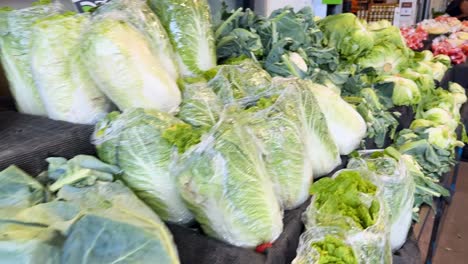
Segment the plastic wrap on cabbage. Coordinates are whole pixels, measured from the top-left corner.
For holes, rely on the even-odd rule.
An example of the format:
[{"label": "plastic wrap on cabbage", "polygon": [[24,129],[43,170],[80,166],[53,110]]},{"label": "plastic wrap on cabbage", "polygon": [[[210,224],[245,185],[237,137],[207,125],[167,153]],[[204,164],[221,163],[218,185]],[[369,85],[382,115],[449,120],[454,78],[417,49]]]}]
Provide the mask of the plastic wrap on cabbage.
[{"label": "plastic wrap on cabbage", "polygon": [[360,152],[361,156],[350,160],[348,164],[348,168],[363,169],[367,169],[375,173],[382,185],[383,197],[389,208],[390,220],[391,227],[390,232],[390,243],[393,251],[398,250],[405,243],[412,221],[412,210],[414,202],[415,188],[415,184],[411,175],[407,172],[405,164],[403,160],[398,161],[391,157],[384,155],[383,151],[371,151]]},{"label": "plastic wrap on cabbage", "polygon": [[231,65],[221,65],[214,69],[208,73],[214,75],[209,82],[209,85],[223,102],[225,105],[246,98],[254,100],[268,90],[271,83],[271,76],[258,64],[250,59],[246,59]]},{"label": "plastic wrap on cabbage", "polygon": [[221,120],[204,139],[200,144],[184,153],[174,172],[178,177],[178,185],[182,196],[206,234],[236,246],[247,247],[255,247],[261,244],[275,241],[283,230],[282,212],[271,181],[268,175],[257,140],[252,132],[240,122],[236,121],[236,115],[228,115],[221,118]]},{"label": "plastic wrap on cabbage", "polygon": [[0,57],[5,73],[10,85],[10,90],[15,100],[17,108],[21,113],[46,116],[47,112],[42,102],[37,88],[33,80],[31,69],[30,53],[31,49],[31,38],[32,26],[36,20],[55,14],[61,11],[61,5],[55,4],[37,5],[26,9],[7,11],[0,11],[0,20],[2,20],[0,31]]},{"label": "plastic wrap on cabbage", "polygon": [[219,116],[223,109],[223,105],[221,101],[210,86],[204,80],[199,82],[184,84],[183,91],[183,97],[177,117],[190,124],[193,126],[198,127],[210,128],[218,122]]},{"label": "plastic wrap on cabbage", "polygon": [[276,106],[291,118],[289,119],[302,125],[302,130],[306,139],[306,147],[309,159],[311,160],[313,174],[314,178],[328,174],[342,162],[339,154],[339,150],[328,127],[326,119],[319,106],[317,99],[314,95],[311,88],[314,84],[310,81],[302,80],[295,78],[283,78],[275,77],[272,82],[272,90],[280,91],[288,89],[292,92],[285,93],[286,99],[283,100]]},{"label": "plastic wrap on cabbage", "polygon": [[361,115],[349,104],[340,97],[341,96],[328,88],[317,84],[309,86],[312,90],[317,100],[319,106],[326,119],[330,133],[339,150],[341,155],[346,155],[350,153],[358,147],[365,136],[367,127],[365,122]]},{"label": "plastic wrap on cabbage", "polygon": [[173,46],[176,52],[178,62],[182,75],[187,76],[198,75],[216,66],[216,48],[214,36],[212,29],[210,9],[208,2],[205,0],[149,0],[148,2],[151,8],[158,16],[170,37]]},{"label": "plastic wrap on cabbage", "polygon": [[154,52],[150,43],[150,39],[124,19],[112,14],[106,14],[96,17],[88,31],[84,33],[81,45],[81,52],[86,66],[91,76],[105,94],[122,110],[139,107],[149,109],[155,109],[169,113],[176,112],[181,101],[181,95],[175,79],[167,72],[163,63]]},{"label": "plastic wrap on cabbage", "polygon": [[121,178],[127,185],[165,221],[181,223],[186,223],[192,220],[192,216],[182,201],[176,186],[176,179],[170,173],[170,168],[177,155],[176,147],[164,137],[164,132],[185,123],[167,114],[161,112],[139,109],[132,109],[121,114],[114,112],[108,115],[106,119],[97,124],[94,134],[94,142],[97,146],[97,152],[100,158],[105,162],[119,166],[123,171]]},{"label": "plastic wrap on cabbage", "polygon": [[325,44],[336,48],[345,60],[353,60],[371,50],[374,45],[374,38],[372,32],[367,29],[364,23],[360,21],[360,19],[351,13],[342,13],[344,14],[331,15],[319,20],[318,25],[320,29],[323,33],[325,38]]},{"label": "plastic wrap on cabbage", "polygon": [[307,230],[301,235],[297,251],[297,255],[291,264],[310,264],[333,263],[359,264],[357,255],[359,252],[359,248],[354,249],[352,245],[347,239],[345,230],[335,227],[314,227]]},{"label": "plastic wrap on cabbage", "polygon": [[164,69],[176,80],[179,76],[179,71],[175,53],[167,33],[159,19],[145,2],[141,0],[112,0],[97,9],[97,14],[112,13],[118,16],[125,17],[125,19],[149,38],[152,47],[155,54],[164,66]]},{"label": "plastic wrap on cabbage", "polygon": [[89,75],[82,62],[79,51],[81,33],[88,24],[89,18],[85,15],[77,15],[66,13],[45,18],[34,24],[31,40],[32,48],[30,52],[33,77],[49,117],[53,119],[83,124],[92,124],[105,117],[110,107],[110,103],[106,97],[98,88]]},{"label": "plastic wrap on cabbage", "polygon": [[316,227],[335,227],[340,228],[347,232],[347,240],[351,243],[356,243],[354,248],[359,250],[357,257],[359,263],[391,263],[391,251],[390,244],[388,240],[388,231],[387,227],[389,218],[387,208],[382,196],[381,187],[375,184],[376,178],[371,172],[360,170],[340,170],[334,174],[332,178],[324,178],[316,182],[312,185],[311,192],[313,198],[310,205],[304,214],[304,222],[307,230]]},{"label": "plastic wrap on cabbage", "polygon": [[307,145],[306,146],[307,139],[303,128],[303,124],[299,122],[296,115],[292,116],[293,112],[283,112],[281,109],[284,100],[291,100],[291,93],[296,93],[295,89],[286,89],[281,94],[273,96],[269,98],[263,98],[254,106],[246,110],[249,112],[254,111],[249,118],[249,125],[261,143],[264,154],[264,158],[267,172],[273,182],[281,204],[285,210],[294,209],[306,201],[309,196],[308,192],[313,179],[311,160],[309,159]]},{"label": "plastic wrap on cabbage", "polygon": [[60,185],[56,199],[50,202],[37,204],[19,211],[14,215],[6,216],[0,213],[0,229],[2,236],[0,243],[0,255],[5,263],[101,263],[142,261],[147,262],[155,261],[159,263],[179,263],[176,247],[173,243],[171,234],[156,214],[155,214],[126,187],[121,182],[104,182],[98,179],[105,173],[109,174],[111,178],[118,168],[104,163],[91,156],[80,155],[68,161],[63,158],[49,158],[49,168],[46,175],[52,179],[56,185]]}]

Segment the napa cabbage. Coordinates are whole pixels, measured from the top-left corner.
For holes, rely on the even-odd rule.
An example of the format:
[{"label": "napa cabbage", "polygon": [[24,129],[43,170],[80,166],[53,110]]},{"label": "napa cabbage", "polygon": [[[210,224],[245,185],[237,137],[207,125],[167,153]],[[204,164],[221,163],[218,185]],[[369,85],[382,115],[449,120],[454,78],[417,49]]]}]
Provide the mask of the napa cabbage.
[{"label": "napa cabbage", "polygon": [[326,87],[315,84],[310,86],[316,98],[320,108],[325,117],[331,135],[339,150],[341,155],[347,155],[357,148],[360,144],[362,139],[365,137],[367,128],[363,117],[349,104],[345,101],[336,93]]},{"label": "napa cabbage", "polygon": [[264,243],[270,243],[276,240],[283,230],[282,212],[271,181],[267,172],[260,147],[253,132],[245,126],[245,122],[236,120],[240,115],[231,116],[230,109],[204,138],[200,143],[183,154],[174,170],[174,174],[177,175],[180,193],[206,234],[236,246],[252,248]]},{"label": "napa cabbage", "polygon": [[[299,206],[306,201],[309,196],[308,191],[313,179],[312,163],[308,155],[310,146],[306,144],[308,140],[304,130],[304,126],[298,117],[303,106],[297,100],[297,96],[298,91],[293,87],[289,87],[268,98],[261,98],[255,105],[249,108],[245,111],[251,114],[247,116],[248,127],[252,128],[253,132],[258,139],[263,149],[265,166],[268,174],[275,186],[275,190],[283,208],[287,210],[293,209]],[[289,111],[285,111],[285,106],[292,107]],[[297,102],[296,107],[293,106],[293,102]]]},{"label": "napa cabbage", "polygon": [[125,19],[149,38],[151,47],[152,47],[155,55],[158,59],[164,65],[164,69],[176,80],[179,76],[179,71],[175,53],[167,33],[159,19],[150,8],[145,1],[123,0],[113,0],[98,8],[95,13],[98,14],[109,14],[112,16],[120,17]]},{"label": "napa cabbage", "polygon": [[107,118],[97,124],[94,134],[94,141],[97,146],[97,152],[100,158],[107,163],[119,166],[123,172],[121,179],[147,204],[163,219],[171,222],[186,223],[192,220],[192,215],[185,206],[176,187],[176,179],[170,172],[174,160],[177,156],[177,148],[173,142],[165,138],[164,133],[171,129],[175,129],[184,123],[176,118],[162,112],[140,109],[131,109],[121,114],[114,112],[109,114]]},{"label": "napa cabbage", "polygon": [[284,100],[282,104],[281,109],[289,115],[289,119],[302,125],[302,130],[305,136],[308,156],[311,161],[313,174],[315,178],[328,174],[340,164],[341,164],[340,151],[334,139],[334,135],[331,131],[326,118],[329,113],[324,114],[320,108],[318,96],[314,95],[312,86],[317,85],[307,80],[302,80],[295,78],[281,78],[275,77],[272,82],[272,89],[277,90],[292,89],[297,92],[289,94],[289,100]]},{"label": "napa cabbage", "polygon": [[176,52],[177,59],[182,75],[187,76],[198,75],[216,66],[216,48],[213,30],[212,28],[210,8],[207,0],[149,0],[148,2],[151,8],[158,16],[169,35],[172,44]]},{"label": "napa cabbage", "polygon": [[93,124],[105,116],[110,108],[110,103],[91,78],[84,66],[79,52],[80,36],[84,28],[88,25],[89,17],[85,15],[75,15],[71,12],[61,15],[51,16],[34,24],[31,40],[32,48],[30,52],[33,77],[49,117],[53,119],[84,124]]},{"label": "napa cabbage", "polygon": [[131,24],[122,19],[106,15],[97,17],[88,31],[83,34],[81,45],[81,52],[86,66],[91,76],[103,92],[122,110],[139,107],[167,112],[176,112],[181,101],[181,95],[175,79],[167,72],[164,64],[155,54],[147,37]]},{"label": "napa cabbage", "polygon": [[19,10],[4,11],[0,11],[0,19],[2,27],[0,30],[0,57],[5,73],[10,85],[10,90],[12,95],[15,100],[17,108],[21,113],[46,116],[47,112],[45,108],[33,79],[31,68],[30,52],[32,47],[31,42],[32,27],[36,20],[61,12],[61,5],[55,4],[38,5]]}]

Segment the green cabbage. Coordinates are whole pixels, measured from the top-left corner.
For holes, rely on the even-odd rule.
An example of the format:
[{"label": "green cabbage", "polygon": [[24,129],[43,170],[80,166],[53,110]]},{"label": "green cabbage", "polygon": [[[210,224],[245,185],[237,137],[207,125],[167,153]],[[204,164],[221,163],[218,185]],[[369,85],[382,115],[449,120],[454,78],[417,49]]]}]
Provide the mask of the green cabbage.
[{"label": "green cabbage", "polygon": [[120,167],[123,171],[121,178],[127,185],[163,219],[171,222],[186,223],[192,220],[192,216],[184,204],[176,187],[176,180],[170,172],[173,159],[177,153],[174,144],[163,137],[164,132],[173,127],[184,123],[176,118],[161,112],[139,109],[133,109],[120,114],[112,113],[105,119],[96,125],[94,139],[99,157],[106,162]]},{"label": "green cabbage", "polygon": [[101,90],[122,110],[138,107],[150,109],[155,109],[166,112],[176,112],[181,100],[181,95],[175,79],[167,72],[163,63],[153,51],[148,38],[134,27],[125,21],[108,15],[103,15],[93,21],[92,27],[84,34],[81,45],[81,50],[86,67]]},{"label": "green cabbage", "polygon": [[393,82],[394,84],[392,96],[392,100],[394,104],[398,106],[405,105],[414,105],[418,104],[421,100],[421,93],[416,83],[412,80],[397,76],[387,76],[382,78],[382,82]]},{"label": "green cabbage", "polygon": [[10,90],[15,100],[18,110],[22,113],[47,116],[47,113],[32,76],[30,55],[31,47],[31,39],[32,27],[36,20],[58,13],[60,10],[60,5],[56,4],[39,5],[24,9],[9,11],[0,11],[0,17],[2,27],[0,30],[0,58],[7,78],[10,84]]},{"label": "green cabbage", "polygon": [[358,58],[357,63],[363,68],[373,67],[379,74],[394,74],[399,72],[402,67],[406,65],[407,61],[406,54],[405,56],[404,51],[393,44],[385,42],[375,46],[370,52],[363,57]]},{"label": "green cabbage", "polygon": [[175,48],[178,58],[179,67],[181,71],[182,75],[198,75],[216,66],[216,54],[215,41],[212,29],[211,20],[210,7],[206,0],[149,0],[148,3],[152,9],[158,16],[169,35],[173,46]]},{"label": "green cabbage", "polygon": [[155,55],[156,55],[166,71],[176,80],[179,76],[179,71],[174,50],[167,33],[158,18],[144,1],[124,0],[112,0],[97,9],[97,14],[103,14],[110,13],[116,16],[124,16],[127,21],[146,35],[149,39]]},{"label": "green cabbage", "polygon": [[326,17],[318,22],[318,25],[320,29],[324,34],[327,46],[335,47],[345,60],[353,60],[360,57],[361,55],[366,53],[372,49],[374,45],[374,38],[371,31],[366,28],[365,23],[360,21],[361,20],[351,13],[342,13],[344,14],[331,15]]},{"label": "green cabbage", "polygon": [[360,114],[349,104],[345,101],[336,93],[326,87],[319,85],[312,85],[310,86],[316,98],[320,108],[326,119],[331,135],[339,150],[341,155],[347,155],[357,148],[366,134],[366,123]]},{"label": "green cabbage", "polygon": [[410,68],[406,68],[400,75],[400,76],[413,81],[417,84],[422,94],[424,94],[428,93],[434,89],[435,87],[435,83],[431,75],[429,74],[420,73]]},{"label": "green cabbage", "polygon": [[30,52],[33,77],[48,114],[50,118],[74,123],[93,124],[106,115],[110,107],[110,103],[105,96],[98,88],[88,74],[81,60],[79,51],[80,41],[80,35],[84,27],[88,26],[89,16],[69,14],[50,16],[34,24],[31,39],[32,48]]},{"label": "green cabbage", "polygon": [[244,121],[235,121],[239,116],[234,113],[234,117],[227,113],[199,145],[184,153],[178,164],[175,174],[178,175],[178,185],[182,196],[207,235],[211,236],[236,246],[247,247],[255,247],[261,244],[275,241],[282,231],[283,226],[280,205],[275,195],[273,185],[266,170],[261,151],[253,133],[243,125]]}]

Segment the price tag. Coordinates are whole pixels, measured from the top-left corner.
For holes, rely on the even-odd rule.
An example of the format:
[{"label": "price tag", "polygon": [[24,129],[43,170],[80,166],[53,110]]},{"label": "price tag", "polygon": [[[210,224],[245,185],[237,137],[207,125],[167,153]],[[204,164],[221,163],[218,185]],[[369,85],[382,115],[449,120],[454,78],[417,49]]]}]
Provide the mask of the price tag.
[{"label": "price tag", "polygon": [[112,1],[110,0],[72,0],[73,3],[78,11],[78,12],[82,13],[85,12],[89,12],[95,8],[106,3]]}]

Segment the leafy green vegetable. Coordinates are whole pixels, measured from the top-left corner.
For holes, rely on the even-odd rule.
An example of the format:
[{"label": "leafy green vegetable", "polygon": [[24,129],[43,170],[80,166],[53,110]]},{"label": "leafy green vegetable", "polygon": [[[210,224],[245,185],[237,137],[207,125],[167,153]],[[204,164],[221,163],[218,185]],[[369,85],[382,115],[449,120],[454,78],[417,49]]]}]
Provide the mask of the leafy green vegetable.
[{"label": "leafy green vegetable", "polygon": [[312,169],[314,177],[319,177],[329,173],[341,163],[338,147],[335,142],[329,128],[325,117],[320,108],[317,98],[313,93],[312,88],[315,84],[310,81],[293,78],[280,78],[276,77],[272,82],[273,83],[272,90],[276,90],[280,91],[288,89],[291,92],[285,93],[286,99],[282,100],[278,105],[279,109],[289,116],[289,120],[301,124],[306,140],[307,155],[312,163]]},{"label": "leafy green vegetable", "polygon": [[113,16],[125,17],[125,19],[149,38],[152,47],[155,55],[173,79],[179,78],[179,71],[175,53],[167,33],[159,19],[150,8],[145,1],[121,0],[112,0],[97,9],[96,14],[109,14]]},{"label": "leafy green vegetable", "polygon": [[47,193],[41,184],[29,175],[17,167],[13,165],[0,172],[0,208],[13,208],[22,209],[47,201]]},{"label": "leafy green vegetable", "polygon": [[298,92],[294,89],[285,89],[278,94],[268,98],[263,98],[258,101],[256,106],[250,108],[246,111],[251,115],[247,115],[249,127],[253,129],[253,132],[260,142],[261,142],[267,173],[273,182],[278,197],[283,208],[287,210],[296,208],[307,200],[309,187],[313,180],[312,167],[308,154],[306,134],[304,132],[304,127],[296,117],[295,113],[299,114],[301,110],[302,106],[298,104],[293,111],[285,112],[281,109],[287,100],[291,100],[292,94]]},{"label": "leafy green vegetable", "polygon": [[183,85],[183,98],[179,113],[178,113],[177,117],[190,124],[196,127],[206,128],[210,128],[216,124],[219,119],[219,115],[223,109],[223,105],[221,101],[210,86],[204,80],[200,82],[198,81],[191,84],[187,83]]},{"label": "leafy green vegetable", "polygon": [[380,44],[373,47],[372,50],[363,57],[360,57],[356,62],[363,68],[373,67],[379,74],[386,74],[386,75],[398,73],[402,67],[406,66],[407,60],[406,56],[402,50],[391,43],[385,42]]},{"label": "leafy green vegetable", "polygon": [[311,245],[321,256],[317,264],[340,263],[346,263],[350,264],[354,263],[358,263],[351,247],[346,244],[341,240],[329,235],[319,242],[316,242]]},{"label": "leafy green vegetable", "polygon": [[[114,261],[131,262],[139,261],[165,263],[179,263],[177,252],[170,233],[161,220],[125,186],[119,182],[103,182],[98,180],[89,186],[77,188],[70,185],[61,186],[55,200],[47,203],[31,204],[26,208],[12,213],[11,207],[5,207],[11,214],[3,214],[4,205],[0,205],[0,231],[2,235],[2,241],[0,245],[0,255],[3,261],[14,263],[73,263],[110,263]],[[83,171],[89,172],[90,176],[97,178],[103,170],[107,170],[111,173],[116,171],[114,166],[105,164],[90,156],[78,156],[69,161],[63,158],[54,158],[50,160],[49,176],[56,176],[59,172],[66,176],[58,180],[66,179]],[[10,167],[5,173],[10,181],[22,174],[11,174]],[[31,186],[29,182],[22,182],[23,189]],[[10,193],[8,199],[15,199],[15,193]],[[1,190],[5,182],[0,182]]]},{"label": "leafy green vegetable", "polygon": [[106,162],[120,167],[123,172],[121,179],[164,220],[172,222],[185,223],[190,221],[192,217],[182,200],[177,189],[175,176],[170,173],[173,159],[177,153],[176,143],[178,147],[184,148],[195,142],[183,142],[184,139],[192,140],[191,134],[186,135],[182,138],[174,138],[174,130],[178,133],[178,128],[186,128],[183,122],[167,114],[161,112],[139,109],[132,109],[119,115],[113,114],[96,125],[94,139],[99,157]]},{"label": "leafy green vegetable", "polygon": [[325,38],[325,44],[332,47],[335,47],[343,59],[352,61],[371,50],[374,45],[374,38],[371,31],[368,30],[364,24],[356,16],[351,13],[345,13],[341,14],[328,16],[318,22],[318,26],[323,33]]},{"label": "leafy green vegetable", "polygon": [[371,88],[365,88],[360,91],[360,97],[345,97],[345,100],[357,106],[356,109],[364,119],[367,125],[367,137],[373,139],[377,147],[383,147],[387,138],[393,139],[395,135],[398,126],[398,122],[390,112],[386,111],[384,107],[380,102],[376,92]]},{"label": "leafy green vegetable", "polygon": [[[451,137],[454,135],[442,135],[438,133],[439,129],[434,131],[429,128],[423,127],[417,127],[414,131],[407,129],[400,131],[395,141],[395,146],[401,153],[411,155],[418,163],[421,167],[423,173],[428,176],[437,179],[445,173],[450,171],[453,165],[455,165],[454,150],[451,145],[448,149],[440,148],[437,140],[442,140],[443,143],[446,140],[450,140],[450,145],[457,144],[456,138]],[[433,133],[431,141],[437,145],[429,143],[429,136],[431,132]]]},{"label": "leafy green vegetable", "polygon": [[212,29],[209,3],[205,0],[149,0],[148,2],[151,8],[158,16],[169,35],[172,44],[176,51],[177,58],[182,75],[187,76],[198,75],[216,66],[216,52],[215,41]]},{"label": "leafy green vegetable", "polygon": [[182,196],[207,235],[214,237],[236,246],[249,247],[254,247],[261,244],[274,241],[280,234],[283,228],[282,215],[279,203],[275,195],[273,185],[268,176],[259,146],[254,136],[245,126],[243,121],[235,119],[240,117],[234,113],[234,117],[227,113],[197,147],[191,149],[182,156],[175,172],[178,177],[178,185]]},{"label": "leafy green vegetable", "polygon": [[213,78],[209,82],[208,84],[218,96],[224,104],[229,104],[241,99],[254,99],[262,95],[269,87],[271,83],[271,76],[256,63],[249,59],[247,59],[232,65],[225,65],[219,66]]},{"label": "leafy green vegetable", "polygon": [[92,156],[79,155],[67,161],[65,158],[55,158],[53,157],[46,159],[49,163],[48,173],[48,177],[56,181],[48,187],[50,191],[55,192],[66,185],[71,185],[79,187],[93,185],[97,181],[114,181],[113,175],[121,172],[118,167],[107,164]]},{"label": "leafy green vegetable", "polygon": [[204,131],[200,130],[195,130],[191,125],[180,123],[182,124],[176,124],[166,129],[162,134],[162,138],[166,139],[169,142],[176,146],[179,152],[179,153],[183,153],[193,146],[197,144],[201,141],[201,137]]},{"label": "leafy green vegetable", "polygon": [[60,10],[59,4],[51,4],[49,5],[41,5],[19,10],[8,11],[0,11],[0,24],[2,27],[0,30],[0,56],[6,76],[10,84],[10,90],[15,100],[18,110],[22,113],[47,116],[47,112],[41,99],[37,87],[34,82],[31,69],[31,59],[30,61],[32,27],[36,20],[50,15],[57,14]]},{"label": "leafy green vegetable", "polygon": [[[379,201],[372,197],[377,193],[377,188],[373,183],[368,180],[363,179],[359,171],[355,170],[341,171],[336,178],[323,178],[313,184],[310,191],[314,196],[313,205],[318,212],[316,221],[318,225],[332,225],[341,227],[347,230],[354,228],[365,229],[373,225],[376,221],[379,214],[380,206]],[[368,195],[370,200],[366,202],[361,196],[361,193]]]},{"label": "leafy green vegetable", "polygon": [[349,104],[338,95],[326,87],[318,85],[311,85],[310,88],[313,92],[316,98],[320,108],[326,119],[331,135],[339,150],[341,155],[346,155],[348,154],[357,148],[366,134],[366,123],[360,114]]},{"label": "leafy green vegetable", "polygon": [[85,15],[76,15],[69,13],[67,14],[50,16],[39,21],[34,24],[31,39],[32,48],[30,52],[32,74],[42,100],[50,118],[74,123],[93,124],[105,116],[110,108],[110,103],[106,97],[98,88],[89,75],[82,62],[79,51],[81,33],[88,24],[90,18]]},{"label": "leafy green vegetable", "polygon": [[290,7],[286,7],[274,11],[268,18],[257,15],[248,9],[244,11],[240,9],[224,15],[224,21],[217,27],[216,35],[218,50],[218,60],[226,61],[233,57],[245,56],[261,63],[268,72],[274,76],[309,78],[314,75],[314,71],[319,69],[329,72],[336,70],[338,63],[338,54],[334,48],[323,46],[321,42],[323,36],[317,26],[310,8],[305,8],[297,12]]},{"label": "leafy green vegetable", "polygon": [[407,105],[414,105],[418,104],[421,100],[421,93],[416,83],[412,80],[397,76],[386,76],[381,78],[381,82],[392,82],[394,83],[392,96],[391,97],[394,104],[398,106]]},{"label": "leafy green vegetable", "polygon": [[412,209],[414,204],[415,188],[415,184],[412,176],[407,171],[404,162],[387,155],[388,150],[378,151],[371,154],[362,154],[361,157],[351,159],[348,163],[348,168],[369,170],[375,173],[381,183],[381,188],[384,200],[388,206],[390,218],[390,243],[393,250],[398,250],[405,242],[411,225]]},{"label": "leafy green vegetable", "polygon": [[431,75],[427,74],[420,73],[410,68],[408,68],[401,72],[400,76],[411,80],[415,82],[423,95],[429,93],[435,88],[435,84],[433,79]]},{"label": "leafy green vegetable", "polygon": [[83,60],[92,77],[102,91],[122,110],[138,107],[149,109],[155,109],[166,112],[175,112],[180,104],[181,96],[175,79],[167,72],[163,63],[154,52],[148,38],[136,28],[127,22],[109,15],[104,15],[94,21],[93,26],[84,34],[81,45]]},{"label": "leafy green vegetable", "polygon": [[359,247],[355,247],[356,243],[346,237],[347,233],[338,228],[329,227],[331,228],[314,227],[307,230],[301,235],[300,242],[296,258],[291,262],[294,264],[304,264],[313,263],[330,264],[335,263],[358,264]]}]

